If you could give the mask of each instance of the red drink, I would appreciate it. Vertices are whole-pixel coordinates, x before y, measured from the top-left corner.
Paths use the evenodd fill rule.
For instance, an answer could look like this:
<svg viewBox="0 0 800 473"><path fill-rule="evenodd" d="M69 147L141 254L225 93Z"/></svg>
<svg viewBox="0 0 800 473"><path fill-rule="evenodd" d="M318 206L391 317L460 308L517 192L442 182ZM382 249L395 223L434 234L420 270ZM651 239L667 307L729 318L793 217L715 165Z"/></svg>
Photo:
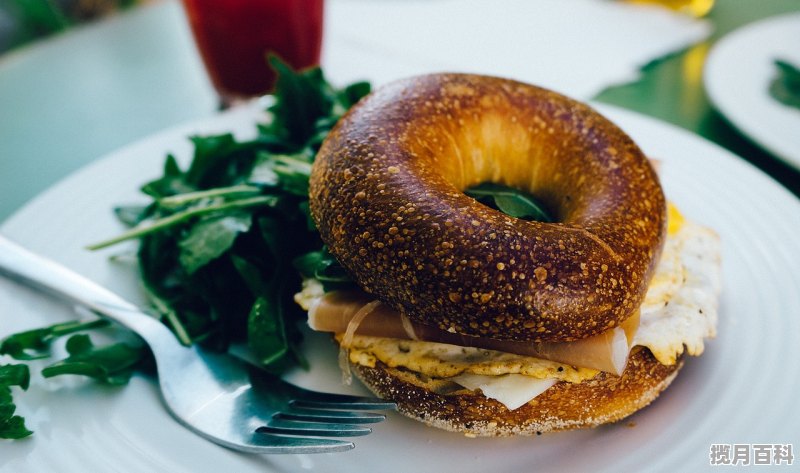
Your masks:
<svg viewBox="0 0 800 473"><path fill-rule="evenodd" d="M323 0L183 0L195 40L211 80L225 105L234 101L264 94L272 89L275 79L274 71L268 66L267 55L273 53L297 69L318 65L322 38Z"/></svg>

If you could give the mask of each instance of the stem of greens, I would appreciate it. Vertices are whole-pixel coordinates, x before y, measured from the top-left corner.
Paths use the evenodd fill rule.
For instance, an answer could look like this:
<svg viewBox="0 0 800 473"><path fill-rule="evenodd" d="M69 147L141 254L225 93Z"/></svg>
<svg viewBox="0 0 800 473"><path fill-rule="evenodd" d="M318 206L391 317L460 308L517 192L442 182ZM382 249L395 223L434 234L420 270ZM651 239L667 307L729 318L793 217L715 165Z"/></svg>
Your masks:
<svg viewBox="0 0 800 473"><path fill-rule="evenodd" d="M164 302L161 298L146 287L145 288L149 299L157 311L165 317L167 322L173 329L176 336L181 344L185 346L191 346L193 340L186 330L184 326L180 321L176 312Z"/></svg>
<svg viewBox="0 0 800 473"><path fill-rule="evenodd" d="M229 187L217 188L201 191L191 192L165 197L158 200L159 206L166 208L172 208L181 206L199 200L209 198L226 198L235 196L252 195L258 195L261 191L259 187L244 185L238 185Z"/></svg>
<svg viewBox="0 0 800 473"><path fill-rule="evenodd" d="M276 201L275 196L261 196L190 209L138 226L111 239L88 246L87 249L92 250L97 250L111 246L127 240L136 239L149 234L161 231L167 228L184 222L192 218L211 213L263 205L273 205Z"/></svg>

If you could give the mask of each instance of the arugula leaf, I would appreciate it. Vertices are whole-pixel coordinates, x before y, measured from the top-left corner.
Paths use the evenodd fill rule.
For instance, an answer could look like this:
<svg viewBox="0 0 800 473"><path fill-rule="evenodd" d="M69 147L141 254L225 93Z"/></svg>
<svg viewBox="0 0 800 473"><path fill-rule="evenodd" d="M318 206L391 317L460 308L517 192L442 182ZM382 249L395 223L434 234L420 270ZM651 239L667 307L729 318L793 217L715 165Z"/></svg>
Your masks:
<svg viewBox="0 0 800 473"><path fill-rule="evenodd" d="M307 199L309 188L309 182L311 170L311 162L313 154L306 150L302 152L289 155L261 153L250 176L258 176L264 183L272 179L283 190L291 194Z"/></svg>
<svg viewBox="0 0 800 473"><path fill-rule="evenodd" d="M553 219L546 209L544 205L533 196L522 191L511 187L499 184L486 182L472 187L464 191L465 194L492 208L500 211L510 216L526 220L534 220L544 222L552 222Z"/></svg>
<svg viewBox="0 0 800 473"><path fill-rule="evenodd" d="M128 206L116 206L113 210L115 215L120 222L130 227L137 225L146 217L148 210L146 206L126 205Z"/></svg>
<svg viewBox="0 0 800 473"><path fill-rule="evenodd" d="M227 162L246 146L237 142L231 132L226 134L207 136L194 136L190 138L194 146L194 157L189 168L183 177L184 182L196 188L213 186L213 184L203 185L204 181L216 178L216 174L228 164Z"/></svg>
<svg viewBox="0 0 800 473"><path fill-rule="evenodd" d="M19 439L27 437L34 433L25 427L25 419L22 417L14 414L16 408L14 404L3 404L5 405L0 404L0 438L7 439ZM0 391L4 388L0 387Z"/></svg>
<svg viewBox="0 0 800 473"><path fill-rule="evenodd" d="M319 118L330 115L336 98L333 88L326 82L320 69L314 68L301 72L296 72L274 55L269 58L270 64L277 74L275 104L268 109L275 115L271 124L264 128L267 134L275 134L283 138L297 149L302 148L310 136L314 134L316 123Z"/></svg>
<svg viewBox="0 0 800 473"><path fill-rule="evenodd" d="M326 246L320 250L309 252L298 257L293 260L293 267L305 278L313 278L318 280L322 283L325 290L328 291L350 287L354 285L354 283L339 262L328 251Z"/></svg>
<svg viewBox="0 0 800 473"><path fill-rule="evenodd" d="M191 186L186 183L183 178L183 173L178 165L175 157L170 154L166 158L162 177L147 183L140 188L142 192L154 198L159 198L167 196L192 191Z"/></svg>
<svg viewBox="0 0 800 473"><path fill-rule="evenodd" d="M24 391L28 389L30 381L30 374L27 365L19 364L6 364L4 365L0 365L0 385L7 386L20 386Z"/></svg>
<svg viewBox="0 0 800 473"><path fill-rule="evenodd" d="M291 311L293 307L291 286L299 283L287 271L287 255L284 250L289 245L288 236L280 230L283 225L282 219L264 217L258 220L261 239L271 257L271 273L260 272L249 284L252 292L256 295L256 299L250 311L247 324L247 335L248 345L255 357L272 371L279 372L296 363L303 365L304 361L297 350L291 348L301 340L301 334L293 323Z"/></svg>
<svg viewBox="0 0 800 473"><path fill-rule="evenodd" d="M371 91L371 85L364 81L351 84L340 90L335 90L325 79L321 69L314 68L301 72L296 72L274 55L269 60L278 75L276 85L275 104L269 109L276 117L271 123L261 127L263 134L281 136L296 149L308 146L317 149L329 130L348 109Z"/></svg>
<svg viewBox="0 0 800 473"><path fill-rule="evenodd" d="M17 386L24 390L28 390L30 379L30 373L27 365L17 364L0 364L0 438L7 439L18 439L26 437L34 433L26 428L23 417L14 414L16 409L11 392L11 386Z"/></svg>
<svg viewBox="0 0 800 473"><path fill-rule="evenodd" d="M344 109L348 109L357 103L362 98L371 92L371 83L364 81L351 84L347 86L337 95Z"/></svg>
<svg viewBox="0 0 800 473"><path fill-rule="evenodd" d="M248 337L249 345L256 359L266 366L273 365L287 354L289 343L286 336L286 329L283 319L280 315L280 297L274 297L269 299L260 296L253 305L248 320Z"/></svg>
<svg viewBox="0 0 800 473"><path fill-rule="evenodd" d="M784 60L776 59L774 63L777 69L777 74L770 84L769 91L772 97L782 103L789 106L800 108L800 69L792 64Z"/></svg>
<svg viewBox="0 0 800 473"><path fill-rule="evenodd" d="M310 206L308 201L302 201L298 203L298 209L302 215L304 215L306 219L306 227L309 232L313 232L316 231L316 225L311 215Z"/></svg>
<svg viewBox="0 0 800 473"><path fill-rule="evenodd" d="M298 257L293 260L293 264L296 270L305 278L320 278L329 267L338 263L326 249L312 251Z"/></svg>
<svg viewBox="0 0 800 473"><path fill-rule="evenodd" d="M178 243L181 251L179 259L181 264L188 273L192 274L212 260L219 257L230 249L238 235L249 230L252 222L252 215L244 213L234 214L206 218L193 225L185 237Z"/></svg>
<svg viewBox="0 0 800 473"><path fill-rule="evenodd" d="M42 375L46 378L67 374L82 375L95 379L103 383L113 385L121 385L127 383L138 365L144 361L148 351L142 346L134 346L121 342L99 347L94 346L89 336L85 334L80 334L69 337L66 347L69 357L48 366L42 370Z"/></svg>
<svg viewBox="0 0 800 473"><path fill-rule="evenodd" d="M81 331L90 330L109 326L109 322L103 319L85 321L70 321L51 325L46 327L25 331L8 336L0 342L0 354L6 354L18 360L32 360L50 357L50 347L53 341L59 337Z"/></svg>

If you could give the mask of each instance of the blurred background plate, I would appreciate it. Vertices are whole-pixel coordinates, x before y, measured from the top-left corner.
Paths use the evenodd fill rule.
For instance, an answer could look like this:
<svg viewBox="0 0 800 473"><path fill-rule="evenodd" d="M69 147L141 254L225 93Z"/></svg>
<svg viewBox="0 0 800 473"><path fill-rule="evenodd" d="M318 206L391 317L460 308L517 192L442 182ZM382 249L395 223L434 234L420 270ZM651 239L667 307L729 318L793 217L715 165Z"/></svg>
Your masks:
<svg viewBox="0 0 800 473"><path fill-rule="evenodd" d="M755 143L796 168L800 170L800 109L780 103L769 94L769 84L778 73L773 61L781 59L800 67L800 14L795 13L776 16L749 24L727 35L711 49L704 71L704 85L713 104L725 117L733 125Z"/></svg>

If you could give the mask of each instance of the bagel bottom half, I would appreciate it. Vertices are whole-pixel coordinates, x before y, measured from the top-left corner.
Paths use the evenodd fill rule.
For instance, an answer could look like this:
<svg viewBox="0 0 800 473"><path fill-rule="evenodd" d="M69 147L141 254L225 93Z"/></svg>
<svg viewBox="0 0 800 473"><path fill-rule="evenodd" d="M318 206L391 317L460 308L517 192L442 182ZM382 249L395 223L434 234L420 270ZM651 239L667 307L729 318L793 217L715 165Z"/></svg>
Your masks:
<svg viewBox="0 0 800 473"><path fill-rule="evenodd" d="M485 397L478 391L467 390L449 381L435 379L401 368L391 368L378 362L374 368L351 363L352 372L377 396L396 402L400 413L431 426L472 436L497 436L530 435L546 432L592 427L621 420L651 403L673 380L683 365L682 356L674 365L664 365L658 362L647 348L636 346L630 355L627 366L621 377L601 372L594 377L579 383L559 382L526 404L512 411L496 400Z"/></svg>

